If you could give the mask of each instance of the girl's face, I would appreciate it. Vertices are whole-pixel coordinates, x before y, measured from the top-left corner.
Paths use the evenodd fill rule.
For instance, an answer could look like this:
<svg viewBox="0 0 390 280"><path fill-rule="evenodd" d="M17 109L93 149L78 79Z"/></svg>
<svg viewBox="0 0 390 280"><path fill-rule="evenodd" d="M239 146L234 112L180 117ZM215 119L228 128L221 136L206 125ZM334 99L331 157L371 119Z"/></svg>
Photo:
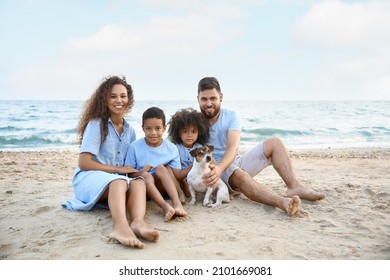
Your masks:
<svg viewBox="0 0 390 280"><path fill-rule="evenodd" d="M188 148L192 148L194 144L197 140L198 136L198 130L196 126L191 125L188 127L184 128L181 132L180 139L181 137L182 143L183 145Z"/></svg>
<svg viewBox="0 0 390 280"><path fill-rule="evenodd" d="M128 95L126 87L120 84L117 84L112 87L111 93L108 95L107 102L108 107L111 113L111 115L122 115L126 113L126 109L128 105L129 102Z"/></svg>
<svg viewBox="0 0 390 280"><path fill-rule="evenodd" d="M155 118L152 118L144 120L144 123L142 127L145 134L145 140L148 146L155 147L161 146L163 134L166 128L166 126L164 126L163 121L160 119Z"/></svg>

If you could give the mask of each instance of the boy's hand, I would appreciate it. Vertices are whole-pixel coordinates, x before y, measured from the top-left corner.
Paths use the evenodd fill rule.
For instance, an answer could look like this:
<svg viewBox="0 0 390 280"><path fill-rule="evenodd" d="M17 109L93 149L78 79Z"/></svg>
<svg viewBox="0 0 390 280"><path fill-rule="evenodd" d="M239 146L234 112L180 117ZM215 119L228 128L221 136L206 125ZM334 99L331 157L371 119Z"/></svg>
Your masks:
<svg viewBox="0 0 390 280"><path fill-rule="evenodd" d="M153 168L153 166L149 164L146 164L142 169L143 171L148 172Z"/></svg>

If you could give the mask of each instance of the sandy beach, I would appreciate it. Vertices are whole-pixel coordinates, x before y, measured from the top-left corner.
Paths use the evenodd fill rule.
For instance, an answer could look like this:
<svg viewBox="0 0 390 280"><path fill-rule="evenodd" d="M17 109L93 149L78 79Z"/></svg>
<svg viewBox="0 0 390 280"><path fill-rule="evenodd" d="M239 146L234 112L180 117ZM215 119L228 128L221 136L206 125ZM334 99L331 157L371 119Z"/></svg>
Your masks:
<svg viewBox="0 0 390 280"><path fill-rule="evenodd" d="M153 202L148 202L146 221L152 227L160 231L159 243L146 242L143 251L108 242L108 236L112 225L109 210L95 210L88 212L74 212L63 209L60 203L73 196L71 181L74 168L77 162L77 151L60 151L0 152L0 259L5 260L123 260L128 259L145 260L236 259L253 260L257 259L282 260L371 260L390 259L390 149L328 149L309 151L290 151L297 176L307 185L326 194L326 198L318 202L303 201L296 215L292 217L275 208L252 202L240 195L229 203L213 209L204 207L199 203L194 206L185 203L185 208L190 215L186 218L177 218L169 222L164 222L162 213ZM269 167L254 179L281 195L285 195L286 187L273 168Z"/></svg>

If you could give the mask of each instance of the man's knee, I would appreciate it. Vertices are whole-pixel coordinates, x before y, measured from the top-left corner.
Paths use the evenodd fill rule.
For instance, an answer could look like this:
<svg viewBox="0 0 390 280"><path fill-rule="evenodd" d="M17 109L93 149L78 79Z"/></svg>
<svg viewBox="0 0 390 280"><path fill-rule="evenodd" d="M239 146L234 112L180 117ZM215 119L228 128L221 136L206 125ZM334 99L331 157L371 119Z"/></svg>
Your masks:
<svg viewBox="0 0 390 280"><path fill-rule="evenodd" d="M284 144L280 138L276 137L269 137L271 138L267 138L263 143L263 149L265 157L269 160L272 158L272 153L276 150L283 148L284 150Z"/></svg>
<svg viewBox="0 0 390 280"><path fill-rule="evenodd" d="M250 179L251 179L251 177L247 172L240 168L239 168L235 170L229 178L229 185L234 189L240 189L245 182Z"/></svg>

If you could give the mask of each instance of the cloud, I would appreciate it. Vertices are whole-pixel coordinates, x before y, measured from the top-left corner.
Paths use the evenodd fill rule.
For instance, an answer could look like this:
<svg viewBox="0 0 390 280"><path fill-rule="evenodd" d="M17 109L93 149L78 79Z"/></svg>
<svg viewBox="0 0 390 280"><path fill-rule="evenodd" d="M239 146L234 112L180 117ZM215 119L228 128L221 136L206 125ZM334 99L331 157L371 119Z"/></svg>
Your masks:
<svg viewBox="0 0 390 280"><path fill-rule="evenodd" d="M241 30L236 20L245 15L240 10L231 8L213 17L208 16L213 12L213 7L207 6L205 13L181 15L153 16L144 22L132 23L114 23L105 25L89 36L68 39L55 56L39 64L26 67L5 77L6 83L19 92L49 93L54 90L65 98L80 98L79 92L90 92L97 83L97 78L110 74L121 74L125 73L132 76L143 75L145 80L154 80L154 77L161 77L171 67L175 67L175 63L181 65L187 57L197 58L207 55L240 35ZM23 84L19 81L23 76Z"/></svg>
<svg viewBox="0 0 390 280"><path fill-rule="evenodd" d="M310 11L298 20L293 29L293 39L321 48L331 48L346 47L358 45L370 45L378 43L390 44L390 3L387 1L372 1L365 3L361 3L349 4L338 1L326 1L313 6Z"/></svg>
<svg viewBox="0 0 390 280"><path fill-rule="evenodd" d="M312 6L310 10L300 18L292 28L292 38L296 40L303 52L308 50L317 54L317 67L322 72L310 82L313 91L324 96L332 96L336 99L388 99L390 90L390 16L390 1L371 1L363 3L347 4L340 1L325 1Z"/></svg>
<svg viewBox="0 0 390 280"><path fill-rule="evenodd" d="M210 20L195 15L191 15L187 17L154 17L149 22L137 25L117 24L106 25L94 34L90 36L82 38L76 38L69 40L61 51L61 55L65 56L106 55L110 56L127 55L131 57L143 57L169 55L177 55L207 52L234 37L236 32L230 32L222 31L218 28L221 23Z"/></svg>

